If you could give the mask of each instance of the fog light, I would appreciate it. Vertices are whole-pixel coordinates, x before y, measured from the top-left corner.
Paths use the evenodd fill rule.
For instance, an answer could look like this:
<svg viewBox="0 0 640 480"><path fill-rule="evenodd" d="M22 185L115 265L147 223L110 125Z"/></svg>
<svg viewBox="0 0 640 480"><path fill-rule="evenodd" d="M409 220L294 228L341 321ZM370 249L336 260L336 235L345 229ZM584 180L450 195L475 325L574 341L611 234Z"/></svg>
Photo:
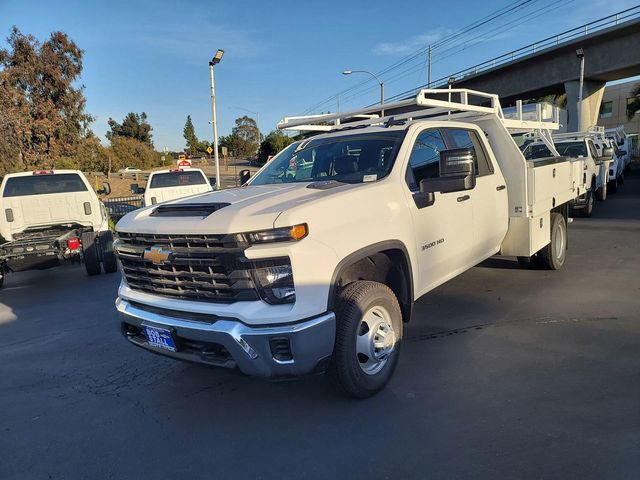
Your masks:
<svg viewBox="0 0 640 480"><path fill-rule="evenodd" d="M257 287L262 298L269 303L274 304L295 302L295 289L294 285L291 265L280 265L276 266L257 268L253 270L254 279Z"/></svg>

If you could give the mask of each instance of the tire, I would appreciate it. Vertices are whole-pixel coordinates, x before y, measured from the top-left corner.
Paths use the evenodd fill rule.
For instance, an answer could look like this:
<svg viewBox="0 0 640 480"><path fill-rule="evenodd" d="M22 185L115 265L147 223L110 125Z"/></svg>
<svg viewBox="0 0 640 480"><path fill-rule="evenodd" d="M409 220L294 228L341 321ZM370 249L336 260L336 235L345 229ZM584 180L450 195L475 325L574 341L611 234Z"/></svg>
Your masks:
<svg viewBox="0 0 640 480"><path fill-rule="evenodd" d="M97 235L93 232L82 232L81 239L83 258L87 274L90 276L94 276L101 273L101 268L98 250L98 245L96 241Z"/></svg>
<svg viewBox="0 0 640 480"><path fill-rule="evenodd" d="M608 182L608 191L612 194L613 194L617 193L618 187L618 178L614 179L616 180L612 180Z"/></svg>
<svg viewBox="0 0 640 480"><path fill-rule="evenodd" d="M601 201L605 201L607 197L607 185L605 182L601 187L597 188L595 194L596 200Z"/></svg>
<svg viewBox="0 0 640 480"><path fill-rule="evenodd" d="M3 266L0 266L0 290L3 287L6 274L6 271L5 271Z"/></svg>
<svg viewBox="0 0 640 480"><path fill-rule="evenodd" d="M100 246L102 254L102 262L103 268L105 273L113 273L117 271L117 260L116 255L113 249L113 233L110 231L105 231L100 234Z"/></svg>
<svg viewBox="0 0 640 480"><path fill-rule="evenodd" d="M593 190L588 190L586 196L587 194L587 199L586 206L579 210L573 210L578 216L586 218L590 218L592 215L594 207L594 195Z"/></svg>
<svg viewBox="0 0 640 480"><path fill-rule="evenodd" d="M618 177L618 184L619 186L624 184L625 177L624 168L623 170Z"/></svg>
<svg viewBox="0 0 640 480"><path fill-rule="evenodd" d="M536 254L538 265L542 268L550 270L559 270L564 264L566 258L567 240L567 233L566 222L564 218L560 213L552 212L550 217L551 239L550 243Z"/></svg>
<svg viewBox="0 0 640 480"><path fill-rule="evenodd" d="M336 333L334 351L327 370L327 375L332 384L340 394L357 398L366 398L375 394L387 384L393 374L399 358L403 329L403 323L399 303L390 288L383 284L370 281L356 281L349 284L339 292L336 304ZM370 349L376 344L380 346L374 351Z"/></svg>

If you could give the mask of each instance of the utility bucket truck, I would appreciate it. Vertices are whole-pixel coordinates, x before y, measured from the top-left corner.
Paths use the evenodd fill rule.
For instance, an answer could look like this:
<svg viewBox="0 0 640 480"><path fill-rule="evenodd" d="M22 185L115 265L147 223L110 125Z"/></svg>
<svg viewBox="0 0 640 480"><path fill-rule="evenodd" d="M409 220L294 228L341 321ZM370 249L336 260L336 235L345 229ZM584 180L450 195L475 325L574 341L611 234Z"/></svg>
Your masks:
<svg viewBox="0 0 640 480"><path fill-rule="evenodd" d="M380 106L344 113L282 119L279 128L318 133L285 149L251 178L242 171L243 187L163 203L127 214L117 225L118 238L115 247L124 274L116 302L123 334L131 344L174 358L238 369L247 374L265 377L291 377L324 371L341 392L360 398L374 394L388 382L398 362L404 323L410 321L414 302L434 288L495 254L521 257L544 269L561 269L566 257L568 203L585 190L580 182L583 165L557 156L526 161L510 134L510 129L545 131L559 127L554 121L526 120L517 113L506 119L496 95L462 89L421 91L413 98L384 105L385 117L379 118Z"/></svg>

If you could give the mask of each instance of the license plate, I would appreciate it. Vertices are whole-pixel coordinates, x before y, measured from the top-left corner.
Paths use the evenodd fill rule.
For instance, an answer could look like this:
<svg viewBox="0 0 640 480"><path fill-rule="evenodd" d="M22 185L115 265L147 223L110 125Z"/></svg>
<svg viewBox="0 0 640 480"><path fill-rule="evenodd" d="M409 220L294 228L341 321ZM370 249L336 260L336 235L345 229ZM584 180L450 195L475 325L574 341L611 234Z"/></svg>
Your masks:
<svg viewBox="0 0 640 480"><path fill-rule="evenodd" d="M143 325L145 332L146 337L150 346L156 347L164 349L175 352L177 350L173 336L171 330L163 328L155 327L151 326Z"/></svg>

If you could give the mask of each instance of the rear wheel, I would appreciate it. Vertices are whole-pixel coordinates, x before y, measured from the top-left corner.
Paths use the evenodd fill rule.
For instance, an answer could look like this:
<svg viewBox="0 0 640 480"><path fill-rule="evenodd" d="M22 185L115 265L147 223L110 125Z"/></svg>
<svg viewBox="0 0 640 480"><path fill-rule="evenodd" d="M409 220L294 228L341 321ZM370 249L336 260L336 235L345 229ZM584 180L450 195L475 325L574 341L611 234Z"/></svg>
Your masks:
<svg viewBox="0 0 640 480"><path fill-rule="evenodd" d="M550 217L551 223L551 242L536 254L536 259L539 266L551 270L556 270L561 269L566 259L567 239L567 235L566 222L564 218L560 213L552 212Z"/></svg>
<svg viewBox="0 0 640 480"><path fill-rule="evenodd" d="M401 311L397 300L390 288L383 284L370 281L357 281L349 284L339 292L336 307L336 334L334 350L327 372L329 378L336 389L341 393L351 397L362 398L370 397L385 386L393 374L399 357L403 328Z"/></svg>
<svg viewBox="0 0 640 480"><path fill-rule="evenodd" d="M100 234L100 246L102 254L102 262L103 268L105 273L113 273L117 271L117 262L116 255L113 249L113 233L110 231L105 231Z"/></svg>
<svg viewBox="0 0 640 480"><path fill-rule="evenodd" d="M86 270L88 275L92 276L100 274L101 268L96 238L96 234L93 232L82 232L81 239L83 258Z"/></svg>
<svg viewBox="0 0 640 480"><path fill-rule="evenodd" d="M625 174L624 169L623 170L618 177L618 185L623 185L624 183L625 178Z"/></svg>
<svg viewBox="0 0 640 480"><path fill-rule="evenodd" d="M613 194L617 193L618 185L619 182L617 176L616 179L608 181L608 189L611 194Z"/></svg>
<svg viewBox="0 0 640 480"><path fill-rule="evenodd" d="M6 273L4 269L4 266L0 265L0 290L3 286L4 282Z"/></svg>

